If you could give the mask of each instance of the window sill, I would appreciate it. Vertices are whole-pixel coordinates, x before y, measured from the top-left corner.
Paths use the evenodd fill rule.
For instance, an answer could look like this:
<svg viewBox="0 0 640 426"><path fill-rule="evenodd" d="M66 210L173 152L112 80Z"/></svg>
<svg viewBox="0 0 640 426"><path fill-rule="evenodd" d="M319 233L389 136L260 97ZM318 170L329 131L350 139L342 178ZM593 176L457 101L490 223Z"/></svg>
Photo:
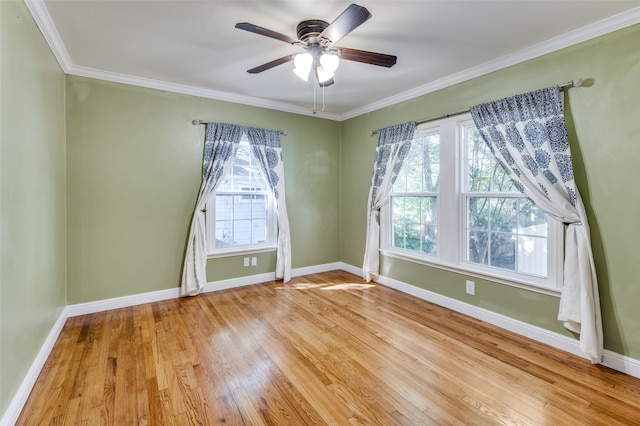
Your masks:
<svg viewBox="0 0 640 426"><path fill-rule="evenodd" d="M277 246L262 246L264 247L250 248L240 248L231 250L214 252L215 253L208 253L207 259L221 258L228 257L246 255L260 253L270 252L277 251Z"/></svg>
<svg viewBox="0 0 640 426"><path fill-rule="evenodd" d="M525 280L520 280L510 277L502 276L498 274L492 274L470 268L463 267L459 265L446 264L439 261L430 261L424 258L394 251L386 249L381 249L379 253L387 257L395 258L456 273L464 274L464 275L523 289L552 296L559 297L561 293L560 288L546 286L536 283L528 282Z"/></svg>

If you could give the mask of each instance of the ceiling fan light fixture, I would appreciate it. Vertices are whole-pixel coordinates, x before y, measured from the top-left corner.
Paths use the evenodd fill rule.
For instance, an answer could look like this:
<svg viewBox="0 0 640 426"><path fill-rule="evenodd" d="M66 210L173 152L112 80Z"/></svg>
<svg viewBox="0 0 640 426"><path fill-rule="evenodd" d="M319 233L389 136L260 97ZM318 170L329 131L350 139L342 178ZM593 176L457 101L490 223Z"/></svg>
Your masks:
<svg viewBox="0 0 640 426"><path fill-rule="evenodd" d="M294 61L295 68L293 71L296 75L304 81L308 81L308 79L312 66L313 62L313 58L311 54L307 52L308 53L302 53L295 56Z"/></svg>
<svg viewBox="0 0 640 426"><path fill-rule="evenodd" d="M316 69L317 78L319 83L323 83L328 81L329 80L334 77L334 72L331 72L319 64Z"/></svg>
<svg viewBox="0 0 640 426"><path fill-rule="evenodd" d="M335 54L325 53L320 56L320 63L326 72L330 73L333 75L337 69L339 65L339 57Z"/></svg>

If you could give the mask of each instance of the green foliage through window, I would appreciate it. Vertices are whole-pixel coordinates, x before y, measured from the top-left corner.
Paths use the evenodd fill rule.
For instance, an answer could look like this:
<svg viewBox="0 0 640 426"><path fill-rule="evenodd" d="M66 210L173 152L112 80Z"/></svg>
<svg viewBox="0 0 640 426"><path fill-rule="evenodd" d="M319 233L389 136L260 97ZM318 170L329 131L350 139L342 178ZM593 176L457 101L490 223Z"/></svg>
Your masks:
<svg viewBox="0 0 640 426"><path fill-rule="evenodd" d="M467 218L466 235L468 262L517 272L546 277L547 273L547 221L546 214L533 205L531 201L521 196L517 191L501 165L497 162L476 129L470 127L465 129L467 150L466 213Z"/></svg>
<svg viewBox="0 0 640 426"><path fill-rule="evenodd" d="M410 151L394 184L391 197L392 225L392 247L432 255L437 255L437 196L439 189L440 155L440 145L439 134L431 132L424 134L420 134L413 140Z"/></svg>

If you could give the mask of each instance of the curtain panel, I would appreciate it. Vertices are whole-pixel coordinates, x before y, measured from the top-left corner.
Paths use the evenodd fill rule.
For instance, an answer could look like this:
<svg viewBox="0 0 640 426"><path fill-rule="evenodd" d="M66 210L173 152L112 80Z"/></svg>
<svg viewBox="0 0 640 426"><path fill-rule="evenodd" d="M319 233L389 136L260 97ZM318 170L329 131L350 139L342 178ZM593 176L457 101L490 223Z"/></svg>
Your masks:
<svg viewBox="0 0 640 426"><path fill-rule="evenodd" d="M561 294L558 318L567 329L580 334L580 347L593 363L599 363L603 354L603 337L597 280L591 247L590 232L584 207L579 193L575 185L572 160L562 105L562 92L556 86L508 98L471 107L472 117L484 140L516 187L546 213L567 225L565 245L564 278Z"/></svg>
<svg viewBox="0 0 640 426"><path fill-rule="evenodd" d="M220 184L232 165L235 154L244 131L242 127L237 125L217 123L207 123L206 128L203 161L203 176L190 228L182 275L180 296L192 296L198 294L206 283L207 242L205 220L206 206L211 195Z"/></svg>
<svg viewBox="0 0 640 426"><path fill-rule="evenodd" d="M363 267L363 276L367 282L374 280L379 276L380 223L380 209L388 199L393 185L402 167L404 161L410 149L416 127L416 122L408 122L379 130L376 149L373 174L367 205L367 217L366 240Z"/></svg>
<svg viewBox="0 0 640 426"><path fill-rule="evenodd" d="M247 128L247 133L253 153L259 164L267 182L276 201L278 227L276 265L275 275L276 279L282 279L286 284L291 278L291 244L289 223L285 199L284 170L281 141L279 131L254 128Z"/></svg>

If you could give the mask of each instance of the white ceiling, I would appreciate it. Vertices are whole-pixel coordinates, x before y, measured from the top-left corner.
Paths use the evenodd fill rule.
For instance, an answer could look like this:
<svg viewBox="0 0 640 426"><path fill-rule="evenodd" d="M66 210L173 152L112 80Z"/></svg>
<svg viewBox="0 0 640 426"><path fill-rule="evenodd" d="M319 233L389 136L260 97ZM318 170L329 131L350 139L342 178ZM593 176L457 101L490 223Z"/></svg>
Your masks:
<svg viewBox="0 0 640 426"><path fill-rule="evenodd" d="M313 108L314 86L299 79L292 73L293 63L288 63L258 74L248 74L245 70L297 51L302 48L234 28L237 22L249 22L296 38L296 25L304 19L320 19L331 22L349 5L349 1L327 0L251 0L172 1L168 0L25 0L66 73L87 76L310 115ZM358 4L369 9L373 17L338 42L339 46L396 55L399 59L394 67L386 68L342 60L333 85L323 90L327 110L317 115L338 120L348 118L455 83L630 25L640 22L640 1L506 1L480 1L358 0ZM316 88L318 111L322 105L322 89Z"/></svg>

